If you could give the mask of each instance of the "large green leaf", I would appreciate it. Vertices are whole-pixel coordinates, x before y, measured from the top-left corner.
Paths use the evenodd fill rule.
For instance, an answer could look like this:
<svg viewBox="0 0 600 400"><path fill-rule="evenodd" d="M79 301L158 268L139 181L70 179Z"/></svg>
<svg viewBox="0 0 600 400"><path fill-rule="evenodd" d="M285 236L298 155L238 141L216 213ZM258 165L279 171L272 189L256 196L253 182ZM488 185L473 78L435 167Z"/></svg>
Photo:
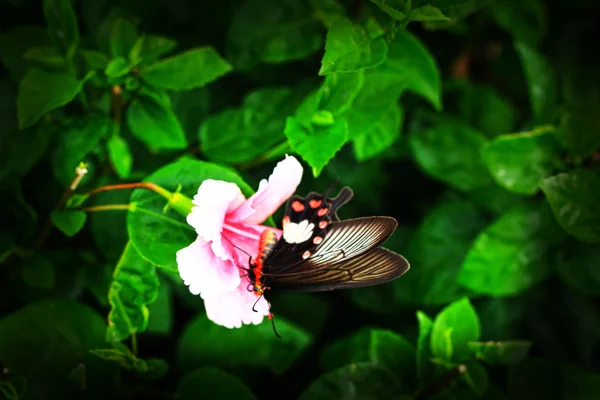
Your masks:
<svg viewBox="0 0 600 400"><path fill-rule="evenodd" d="M445 121L424 130L412 133L410 142L414 157L423 170L437 179L447 183L459 189L467 191L491 184L491 178L480 155L480 149L487 139L479 132L462 123L450 121Z"/></svg>
<svg viewBox="0 0 600 400"><path fill-rule="evenodd" d="M69 386L67 376L80 362L86 365L88 381L88 390L99 393L105 393L103 387L111 387L110 379L87 353L88 349L101 346L104 342L104 332L106 324L103 318L90 308L73 300L46 300L29 304L0 319L0 356L3 366L16 376L21 376L27 379L27 398L47 398L57 391ZM71 383L75 389L75 384Z"/></svg>
<svg viewBox="0 0 600 400"><path fill-rule="evenodd" d="M468 298L463 298L450 304L440 311L436 317L432 325L430 346L433 357L444 360L461 362L467 360L470 354L468 343L479 339L481 330L478 316L475 310L472 306Z"/></svg>
<svg viewBox="0 0 600 400"><path fill-rule="evenodd" d="M344 119L337 119L332 125L324 127L314 126L305 126L300 123L293 117L287 117L284 132L292 149L296 152L312 167L314 176L317 177L325 166L348 140L348 122Z"/></svg>
<svg viewBox="0 0 600 400"><path fill-rule="evenodd" d="M51 213L51 219L54 225L55 226L66 235L70 237L74 235L80 231L83 227L87 219L87 213L82 211L72 210L56 210Z"/></svg>
<svg viewBox="0 0 600 400"><path fill-rule="evenodd" d="M509 371L508 386L508 398L516 400L524 400L534 398L541 398L549 400L569 399L576 400L594 399L600 391L600 375L585 370L579 367L566 364L561 364L553 360L537 358L531 358L514 367Z"/></svg>
<svg viewBox="0 0 600 400"><path fill-rule="evenodd" d="M563 173L546 178L540 183L540 187L544 193L560 226L568 233L583 242L594 243L600 242L600 209L597 204L600 194L600 178L591 171L583 169L577 169L572 171Z"/></svg>
<svg viewBox="0 0 600 400"><path fill-rule="evenodd" d="M127 110L127 123L130 130L136 137L152 149L163 150L179 150L187 147L187 141L183 130L176 116L170 108L150 98L144 96L140 96L130 104Z"/></svg>
<svg viewBox="0 0 600 400"><path fill-rule="evenodd" d="M196 237L194 229L186 223L185 218L170 208L164 215L163 211L167 200L157 194L141 189L137 189L132 194L131 201L138 208L127 213L127 230L133 244L144 259L159 267L177 271L176 252L181 249L190 245ZM234 171L212 163L186 158L182 158L163 167L144 179L145 182L152 182L168 190L175 191L178 185L181 185L181 193L191 198L196 194L199 186L206 179L212 179L223 180L237 184L245 196L250 196L254 192Z"/></svg>
<svg viewBox="0 0 600 400"><path fill-rule="evenodd" d="M277 320L277 329L282 338L276 337L268 320L258 325L246 325L239 329L229 329L215 324L204 315L198 315L188 324L180 338L177 351L179 364L182 369L186 371L202 366L234 366L246 368L267 368L276 374L283 374L294 364L311 343L312 337L305 331L280 317Z"/></svg>
<svg viewBox="0 0 600 400"><path fill-rule="evenodd" d="M351 72L374 67L385 61L388 48L387 44L383 38L378 38L372 39L367 31L359 25L352 23L348 18L339 18L333 22L328 32L325 47L325 52L321 64L319 75L326 75L335 72Z"/></svg>
<svg viewBox="0 0 600 400"><path fill-rule="evenodd" d="M226 61L211 47L205 47L192 49L187 51L159 61L141 70L140 75L143 80L151 85L159 88L177 91L183 91L204 86L231 71L233 67Z"/></svg>
<svg viewBox="0 0 600 400"><path fill-rule="evenodd" d="M383 367L369 362L364 363L351 364L325 374L309 385L299 398L301 400L317 400L340 399L350 400L369 399L388 400L397 399L402 390L401 382L399 377L391 373Z"/></svg>
<svg viewBox="0 0 600 400"><path fill-rule="evenodd" d="M433 208L424 219L412 241L409 252L409 259L412 265L419 265L394 283L396 296L404 302L415 304L432 305L442 305L447 303L467 294L466 290L457 284L457 279L461 265L477 234L485 227L486 221L482 213L469 203L462 201L443 202Z"/></svg>
<svg viewBox="0 0 600 400"><path fill-rule="evenodd" d="M228 58L237 68L246 68L254 66L259 62L276 64L304 58L322 48L322 36L318 29L318 23L312 16L312 10L306 5L295 0L246 0L241 6L237 8L230 25L228 35Z"/></svg>
<svg viewBox="0 0 600 400"><path fill-rule="evenodd" d="M43 0L43 6L44 16L46 20L48 28L48 33L56 48L60 50L62 54L72 58L79 41L79 32L75 13L71 0Z"/></svg>
<svg viewBox="0 0 600 400"><path fill-rule="evenodd" d="M391 73L395 75L407 89L425 98L438 111L442 109L441 94L441 79L439 70L433 57L421 41L412 34L407 31L397 32L394 40L390 43L388 52L387 61L377 68L378 71Z"/></svg>
<svg viewBox="0 0 600 400"><path fill-rule="evenodd" d="M548 207L538 203L514 208L501 216L491 224L478 236L463 263L458 278L458 282L465 287L477 293L483 293L495 296L513 295L523 291L536 284L548 276L551 271L550 250L565 237L555 222Z"/></svg>
<svg viewBox="0 0 600 400"><path fill-rule="evenodd" d="M134 24L126 18L118 17L112 23L110 32L109 41L112 56L116 58L120 57L127 60L131 51L135 44L138 37Z"/></svg>
<svg viewBox="0 0 600 400"><path fill-rule="evenodd" d="M74 75L69 73L46 71L33 66L25 75L21 81L17 99L17 106L19 122L19 128L24 129L35 124L43 115L72 101L81 90L85 82L91 75L89 74L81 80Z"/></svg>
<svg viewBox="0 0 600 400"><path fill-rule="evenodd" d="M11 77L18 83L36 62L23 58L23 55L30 49L36 47L47 46L51 44L46 30L39 26L27 25L17 25L17 26L1 34L0 35L0 57L4 65L10 72Z"/></svg>
<svg viewBox="0 0 600 400"><path fill-rule="evenodd" d="M159 291L159 281L154 266L142 258L134 246L129 241L116 267L113 276L113 281L109 289L108 298L111 305L111 310L108 317L109 324L106 334L107 340L113 342L122 341L133 334L144 332L147 328L149 315L147 305L155 301Z"/></svg>
<svg viewBox="0 0 600 400"><path fill-rule="evenodd" d="M284 135L285 119L292 109L289 104L292 94L290 89L283 87L257 89L244 97L242 107L226 109L205 119L200 127L199 134L200 142L203 153L211 160L232 164L245 162L253 159L285 139Z"/></svg>
<svg viewBox="0 0 600 400"><path fill-rule="evenodd" d="M548 59L534 48L521 41L515 41L514 45L523 67L528 86L529 95L533 113L538 121L552 121L553 115L558 99L557 79L553 68Z"/></svg>
<svg viewBox="0 0 600 400"><path fill-rule="evenodd" d="M546 32L548 24L544 2L541 0L529 0L524 2L519 0L495 1L490 9L492 17L499 26L510 34L516 39L535 47L539 44Z"/></svg>
<svg viewBox="0 0 600 400"><path fill-rule="evenodd" d="M202 368L193 371L183 376L178 386L178 398L182 400L196 400L202 398L208 398L216 400L227 400L231 399L244 400L252 400L256 399L248 387L240 380L234 376L216 368Z"/></svg>
<svg viewBox="0 0 600 400"><path fill-rule="evenodd" d="M388 148L399 138L404 114L402 109L396 104L392 104L383 116L370 131L354 139L353 144L354 153L358 161L364 161L374 157Z"/></svg>
<svg viewBox="0 0 600 400"><path fill-rule="evenodd" d="M349 364L365 362L370 362L385 367L393 373L401 375L404 383L412 383L416 377L413 373L415 357L415 350L413 345L400 335L389 330L364 328L352 334L339 339L325 347L321 354L320 360L325 369L332 370Z"/></svg>
<svg viewBox="0 0 600 400"><path fill-rule="evenodd" d="M493 178L499 185L513 192L524 195L532 195L537 192L539 181L549 175L562 164L560 158L561 150L552 133L552 127L540 127L529 132L525 132L500 136L485 144L481 150L483 159Z"/></svg>
<svg viewBox="0 0 600 400"><path fill-rule="evenodd" d="M586 295L596 297L600 296L600 270L597 265L600 265L600 248L597 244L583 243L573 239L568 241L562 246L557 255L556 264L555 262L557 272L561 279L574 290Z"/></svg>
<svg viewBox="0 0 600 400"><path fill-rule="evenodd" d="M422 387L428 378L431 365L430 361L431 355L431 349L430 345L433 322L428 315L421 311L417 311L416 315L418 323L418 333L416 353L416 370L419 386Z"/></svg>

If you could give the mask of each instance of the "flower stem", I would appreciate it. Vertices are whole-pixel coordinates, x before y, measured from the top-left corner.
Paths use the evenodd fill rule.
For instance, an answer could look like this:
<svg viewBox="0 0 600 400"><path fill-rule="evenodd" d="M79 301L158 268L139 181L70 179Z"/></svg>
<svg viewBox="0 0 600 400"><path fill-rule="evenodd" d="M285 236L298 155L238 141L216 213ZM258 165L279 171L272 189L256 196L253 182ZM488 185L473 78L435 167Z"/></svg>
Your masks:
<svg viewBox="0 0 600 400"><path fill-rule="evenodd" d="M99 212L103 211L124 210L130 210L134 208L131 204L112 204L110 205L105 205L93 206L80 209L81 211L88 212Z"/></svg>
<svg viewBox="0 0 600 400"><path fill-rule="evenodd" d="M136 183L115 184L111 185L107 185L90 190L86 194L90 196L100 192L115 190L117 190L143 188L153 191L159 194L164 197L167 197L171 195L171 193L159 186L153 183L149 182L134 182Z"/></svg>

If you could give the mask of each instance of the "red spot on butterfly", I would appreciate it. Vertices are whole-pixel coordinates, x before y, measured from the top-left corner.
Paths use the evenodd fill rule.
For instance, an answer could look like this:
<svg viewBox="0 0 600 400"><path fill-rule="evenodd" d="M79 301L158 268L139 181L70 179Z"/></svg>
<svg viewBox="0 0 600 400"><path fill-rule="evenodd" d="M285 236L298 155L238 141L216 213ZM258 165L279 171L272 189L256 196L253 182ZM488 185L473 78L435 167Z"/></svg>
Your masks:
<svg viewBox="0 0 600 400"><path fill-rule="evenodd" d="M328 224L328 222L326 221L321 221L318 226L319 226L320 229L324 229Z"/></svg>
<svg viewBox="0 0 600 400"><path fill-rule="evenodd" d="M319 236L317 236L313 239L313 243L316 244L318 244L322 242L323 240L323 238Z"/></svg>
<svg viewBox="0 0 600 400"><path fill-rule="evenodd" d="M305 207L302 203L298 201L294 201L291 205L292 209L296 212L300 212L304 210L305 208Z"/></svg>
<svg viewBox="0 0 600 400"><path fill-rule="evenodd" d="M306 258L310 257L310 253L309 251L305 251L302 256L303 259L308 259Z"/></svg>
<svg viewBox="0 0 600 400"><path fill-rule="evenodd" d="M314 200L310 200L309 204L311 208L315 209L319 207L322 203L322 200L316 200L312 199Z"/></svg>
<svg viewBox="0 0 600 400"><path fill-rule="evenodd" d="M288 216L284 216L283 220L282 218L282 223L284 227L290 223L290 217Z"/></svg>
<svg viewBox="0 0 600 400"><path fill-rule="evenodd" d="M328 211L329 209L327 208L323 208L319 210L317 214L320 217L324 216Z"/></svg>

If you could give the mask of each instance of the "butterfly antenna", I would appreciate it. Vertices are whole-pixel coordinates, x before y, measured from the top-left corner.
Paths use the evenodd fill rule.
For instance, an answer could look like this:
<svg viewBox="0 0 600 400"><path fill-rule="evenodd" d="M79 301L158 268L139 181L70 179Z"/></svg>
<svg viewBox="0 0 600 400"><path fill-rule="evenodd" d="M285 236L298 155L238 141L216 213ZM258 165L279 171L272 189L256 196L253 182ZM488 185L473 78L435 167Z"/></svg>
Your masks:
<svg viewBox="0 0 600 400"><path fill-rule="evenodd" d="M281 337L278 333L275 326L274 317L274 315L271 311L268 316L272 323L272 327L274 332L277 337L277 338L281 339Z"/></svg>
<svg viewBox="0 0 600 400"><path fill-rule="evenodd" d="M248 252L232 243L227 237L223 235L222 237L229 243L234 247L249 256L249 264L252 259L252 254L251 256ZM249 270L249 268L245 268L240 266L236 264L237 267L245 270Z"/></svg>
<svg viewBox="0 0 600 400"><path fill-rule="evenodd" d="M258 311L255 308L256 305L260 300L263 296L264 295L262 292L260 296L254 304L252 308L253 311L256 312Z"/></svg>

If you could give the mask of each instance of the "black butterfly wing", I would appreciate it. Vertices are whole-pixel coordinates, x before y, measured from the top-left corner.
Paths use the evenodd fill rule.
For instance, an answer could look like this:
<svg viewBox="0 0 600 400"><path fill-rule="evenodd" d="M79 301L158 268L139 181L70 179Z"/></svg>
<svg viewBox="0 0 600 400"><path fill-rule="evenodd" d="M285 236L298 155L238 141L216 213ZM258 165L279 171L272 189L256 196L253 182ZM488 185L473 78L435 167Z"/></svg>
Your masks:
<svg viewBox="0 0 600 400"><path fill-rule="evenodd" d="M308 258L325 239L332 223L339 220L336 213L337 209L350 200L353 194L351 188L343 187L336 198L330 198L322 194L311 192L306 197L292 196L287 202L285 215L283 219L283 235L263 261L263 265L272 265L275 269L284 268L298 264Z"/></svg>
<svg viewBox="0 0 600 400"><path fill-rule="evenodd" d="M391 281L403 275L410 267L408 261L402 256L383 248L376 248L370 251L365 252L353 258L347 259L330 266L301 274L288 274L269 277L269 286L273 288L295 291L323 291L371 286Z"/></svg>
<svg viewBox="0 0 600 400"><path fill-rule="evenodd" d="M322 243L314 248L309 257L292 264L274 265L271 259L267 258L263 264L263 276L271 281L271 277L286 275L298 275L316 271L357 256L380 245L387 240L397 227L396 219L389 217L365 217L330 223L330 227Z"/></svg>

